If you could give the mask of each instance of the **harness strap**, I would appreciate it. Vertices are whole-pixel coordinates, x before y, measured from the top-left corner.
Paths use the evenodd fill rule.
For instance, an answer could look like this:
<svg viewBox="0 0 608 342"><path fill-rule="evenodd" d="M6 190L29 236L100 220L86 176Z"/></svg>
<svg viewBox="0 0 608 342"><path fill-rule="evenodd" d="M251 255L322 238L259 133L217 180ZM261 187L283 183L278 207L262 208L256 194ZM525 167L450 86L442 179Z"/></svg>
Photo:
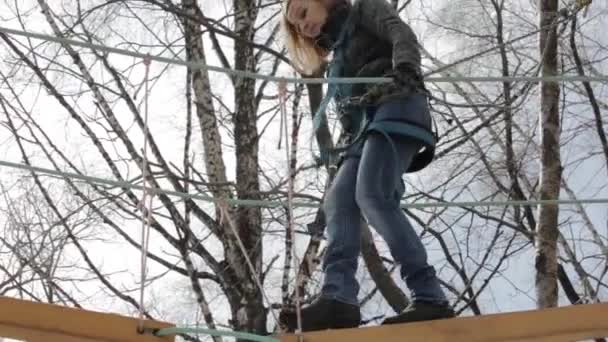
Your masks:
<svg viewBox="0 0 608 342"><path fill-rule="evenodd" d="M423 148L414 158L407 172L416 172L422 170L431 163L434 157L435 153L436 138L434 134L427 129L416 124L403 120L394 119L394 120L366 121L357 135L350 143L342 147L335 148L328 151L330 153L340 153L345 152L361 140L365 139L370 132L376 132L383 135L390 142L394 157L398 157L396 148L393 141L393 136L404 136L413 138L423 143Z"/></svg>
<svg viewBox="0 0 608 342"><path fill-rule="evenodd" d="M434 157L436 140L434 135L426 129L414 124L403 121L391 120L382 120L384 121L372 122L366 130L366 134L372 131L378 132L386 137L391 144L394 155L394 157L398 157L396 148L393 141L392 136L398 135L412 137L424 143L423 150L417 153L412 162L412 163L406 172L414 172L422 170L431 163Z"/></svg>
<svg viewBox="0 0 608 342"><path fill-rule="evenodd" d="M367 129L367 131L378 131L385 132L388 134L401 135L410 136L425 143L425 145L430 146L435 146L435 139L433 134L427 130L408 122L399 120L383 120L381 121L376 121L371 123Z"/></svg>
<svg viewBox="0 0 608 342"><path fill-rule="evenodd" d="M353 27L352 23L355 11L351 10L341 29L340 33L336 41L333 45L331 49L335 54L328 68L328 77L335 78L339 77L342 70L344 59L344 43L345 45L347 35L352 31ZM335 98L338 93L340 85L334 82L330 82L328 85L327 91L318 108L313 117L313 131L317 132L321 126L322 122L326 122L326 118L325 111L330 101ZM327 163L329 162L329 149L324 146L319 146L321 155L321 160ZM349 87L352 85L342 85L342 87Z"/></svg>

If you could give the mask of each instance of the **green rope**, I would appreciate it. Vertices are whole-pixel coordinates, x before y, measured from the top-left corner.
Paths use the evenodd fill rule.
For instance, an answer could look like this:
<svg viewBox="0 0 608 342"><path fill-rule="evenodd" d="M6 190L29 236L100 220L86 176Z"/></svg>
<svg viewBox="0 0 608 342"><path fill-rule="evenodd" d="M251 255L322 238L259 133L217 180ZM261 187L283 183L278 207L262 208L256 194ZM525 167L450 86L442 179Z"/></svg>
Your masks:
<svg viewBox="0 0 608 342"><path fill-rule="evenodd" d="M511 200L487 202L479 201L453 202L415 203L402 203L400 208L410 208L415 209L445 207L479 207L502 206L543 205L588 204L608 204L608 198L598 198L594 199L552 200L527 200L521 201ZM65 178L79 179L91 183L110 185L119 188L144 190L143 186L138 185L128 182L111 180L55 170L21 164L0 160L0 166L4 166L12 168L25 170L58 176ZM225 202L229 204L243 206L273 208L286 206L286 203L279 201L240 199L226 199ZM208 195L192 194L169 190L155 188L153 193L160 193L174 196L185 199L193 199L210 202L216 202L220 200ZM293 206L298 207L319 208L321 204L313 202L300 202L294 201Z"/></svg>
<svg viewBox="0 0 608 342"><path fill-rule="evenodd" d="M138 185L125 181L119 181L84 175L43 168L39 167L21 164L0 160L0 166L4 166L12 168L25 170L47 174L57 176L64 178L78 179L93 184L99 184L113 186L109 190L116 188L144 190L143 186ZM195 194L191 194L158 188L154 188L153 191L156 194L160 193L174 196L186 199L193 199L210 202L215 202L220 200L210 196ZM279 207L284 204L278 201L274 202L259 200L251 200L243 199L239 200L231 199L226 199L225 202L236 205L249 206L272 207ZM318 205L311 203L302 203L301 206L315 207ZM152 192L152 189L145 189Z"/></svg>
<svg viewBox="0 0 608 342"><path fill-rule="evenodd" d="M367 77L315 78L280 77L241 70L218 67L196 62L187 61L159 56L153 56L146 54L128 50L110 47L105 45L97 44L39 33L17 30L4 27L0 27L0 32L12 35L32 38L64 44L83 47L105 52L138 58L148 58L151 60L169 64L185 66L195 69L200 69L233 75L239 77L244 77L262 80L279 82L309 84L334 83L338 84L365 83L387 83L393 80L388 77ZM462 77L458 76L444 77L426 77L424 82L431 82L435 83L444 82L503 82L507 81L512 82L557 82L561 81L568 82L599 82L603 83L608 82L608 75L593 76L563 75L561 76L547 76L537 77L515 76L479 77Z"/></svg>
<svg viewBox="0 0 608 342"><path fill-rule="evenodd" d="M176 327L172 328L166 328L160 329L153 334L160 337L172 335L183 334L203 334L213 336L220 336L235 337L239 339L243 339L251 341L264 342L281 342L278 339L270 337L264 336L248 333L225 330L210 329L206 328L192 327Z"/></svg>

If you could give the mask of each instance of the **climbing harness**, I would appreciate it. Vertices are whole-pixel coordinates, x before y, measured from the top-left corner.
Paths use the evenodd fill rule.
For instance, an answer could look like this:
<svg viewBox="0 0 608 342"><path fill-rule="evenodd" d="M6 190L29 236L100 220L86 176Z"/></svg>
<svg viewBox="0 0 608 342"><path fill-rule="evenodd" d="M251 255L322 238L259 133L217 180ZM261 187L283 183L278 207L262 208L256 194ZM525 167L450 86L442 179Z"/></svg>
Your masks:
<svg viewBox="0 0 608 342"><path fill-rule="evenodd" d="M381 134L388 139L397 158L397 152L391 135L405 135L424 143L424 149L416 155L412 164L406 172L415 172L424 168L433 160L438 136L435 132L410 121L405 118L376 121L371 120L378 106L360 104L361 97L352 97L352 83L343 84L329 83L327 91L313 117L313 131L318 132L322 122L326 122L326 109L329 103L333 99L342 115L347 115L357 123L358 129L354 132L352 140L343 146L332 148L320 145L320 160L331 168L336 167L338 154L346 152L356 144L364 140L369 133L376 132ZM344 58L348 37L354 30L353 20L355 11L351 9L336 41L330 49L334 52L334 56L328 67L327 78L339 78L343 70Z"/></svg>

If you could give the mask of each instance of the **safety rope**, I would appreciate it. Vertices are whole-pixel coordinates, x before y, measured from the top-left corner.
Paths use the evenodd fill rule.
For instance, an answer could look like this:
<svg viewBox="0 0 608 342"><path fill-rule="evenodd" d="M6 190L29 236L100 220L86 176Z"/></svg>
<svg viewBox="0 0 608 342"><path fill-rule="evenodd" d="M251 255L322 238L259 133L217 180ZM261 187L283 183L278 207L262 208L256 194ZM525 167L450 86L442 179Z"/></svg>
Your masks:
<svg viewBox="0 0 608 342"><path fill-rule="evenodd" d="M175 335L180 334L203 334L211 336L219 336L234 337L238 339L261 342L282 342L277 339L272 337L264 336L243 332L224 330L212 329L196 327L172 327L170 328L163 328L153 332L154 335L160 337Z"/></svg>
<svg viewBox="0 0 608 342"><path fill-rule="evenodd" d="M145 75L144 82L145 86L144 95L144 145L141 165L142 171L142 182L143 186L142 197L138 206L142 216L141 243L141 258L140 281L139 325L139 331L144 331L144 300L145 284L147 276L147 254L149 246L150 224L152 217L152 206L154 194L153 182L150 182L150 187L145 186L148 181L148 161L147 156L149 128L148 124L149 104L149 75L151 60L144 57L143 62L145 66Z"/></svg>
<svg viewBox="0 0 608 342"><path fill-rule="evenodd" d="M195 69L201 69L228 74L235 76L251 78L276 82L298 83L303 84L342 83L384 83L391 82L393 78L385 77L352 77L330 78L315 78L281 77L234 69L218 67L202 63L159 56L149 56L150 60L169 64L185 66ZM608 75L591 76L567 75L562 76L542 77L512 76L503 76L495 77L491 76L475 77L456 76L452 77L425 77L425 82L438 83L469 82L560 82L608 82ZM139 58L146 58L147 54L97 44L32 32L0 27L0 32L8 34L55 42L88 48L101 51ZM443 71L448 67L452 67L471 58L465 58L439 69ZM494 47L473 56L478 57L496 49ZM438 69L427 74L438 74Z"/></svg>
<svg viewBox="0 0 608 342"><path fill-rule="evenodd" d="M299 266L299 261L295 250L296 238L294 223L293 204L294 183L296 152L296 136L293 137L290 145L289 140L288 119L286 106L287 92L287 86L286 82L279 82L279 99L285 142L286 157L288 174L288 219L287 226L291 241L291 256L295 273L295 298L297 322L297 328L296 333L301 342L303 337L301 335L302 327L301 304L299 286L300 288ZM294 125L297 123L294 120Z"/></svg>
<svg viewBox="0 0 608 342"><path fill-rule="evenodd" d="M572 200L521 200L487 201L438 202L422 203L402 203L400 208L409 209L436 208L459 207L492 207L536 205L549 205L559 204L563 205L572 204L608 204L608 197L604 198L591 198ZM36 172L66 178L78 179L93 184L103 184L121 188L130 189L143 190L142 186L125 181L119 181L67 172L29 165L0 160L0 166ZM284 207L285 203L281 201L242 199L222 199L227 204L249 207L258 207L271 208ZM154 188L154 194L163 194L184 199L192 199L209 202L218 202L218 199L210 196L182 192L159 188ZM319 202L302 202L293 200L293 207L306 208L320 208Z"/></svg>
<svg viewBox="0 0 608 342"><path fill-rule="evenodd" d="M144 333L144 303L145 283L147 276L147 253L149 246L150 224L152 217L152 205L155 192L152 181L150 187L146 186L148 175L148 157L147 159L149 127L148 123L149 111L149 75L151 60L147 55L143 60L145 67L145 76L144 81L145 87L144 94L144 143L142 161L143 185L142 198L139 203L142 214L141 249L140 292L139 315L138 330ZM220 201L219 206L222 214L220 218L221 223L227 222L231 229L245 259L257 286L270 307L271 304L248 254L231 218L225 202ZM213 335L233 336L256 341L276 341L275 339L271 339L253 334L197 328L191 331ZM275 313L271 310L273 316L277 324L279 322ZM181 333L189 328L181 328Z"/></svg>

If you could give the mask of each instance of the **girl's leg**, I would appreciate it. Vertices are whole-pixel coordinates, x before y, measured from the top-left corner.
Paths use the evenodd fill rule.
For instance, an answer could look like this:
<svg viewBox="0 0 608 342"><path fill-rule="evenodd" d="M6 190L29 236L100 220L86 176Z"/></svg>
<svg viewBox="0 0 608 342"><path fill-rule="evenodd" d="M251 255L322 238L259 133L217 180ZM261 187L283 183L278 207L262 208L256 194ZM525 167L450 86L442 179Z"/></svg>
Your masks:
<svg viewBox="0 0 608 342"><path fill-rule="evenodd" d="M436 275L434 267L428 264L426 251L417 234L399 205L404 188L401 176L409 166L420 145L412 140L402 138L398 139L392 138L397 155L393 151L389 138L377 133L373 133L368 136L364 147L358 174L356 193L356 200L363 214L371 226L375 228L385 240L393 257L401 266L401 274L411 292L412 302L424 302L443 305L447 302Z"/></svg>
<svg viewBox="0 0 608 342"><path fill-rule="evenodd" d="M323 206L326 222L326 232L328 244L323 266L325 275L322 291L322 297L358 306L357 295L359 291L359 285L355 277L358 265L358 258L360 250L361 222L361 212L355 200L356 179L359 162L359 158L352 157L345 160L342 164L326 196Z"/></svg>
<svg viewBox="0 0 608 342"><path fill-rule="evenodd" d="M345 160L342 164L331 186L326 195L323 207L326 220L328 244L323 266L325 274L321 294L316 301L301 309L302 319L302 330L307 331L344 328L354 328L360 324L361 317L357 297L359 285L355 277L360 247L361 221L361 214L355 200L355 191L357 171L360 159L352 157ZM297 317L296 312L281 312L280 321L286 326L288 331L292 331L296 329Z"/></svg>

